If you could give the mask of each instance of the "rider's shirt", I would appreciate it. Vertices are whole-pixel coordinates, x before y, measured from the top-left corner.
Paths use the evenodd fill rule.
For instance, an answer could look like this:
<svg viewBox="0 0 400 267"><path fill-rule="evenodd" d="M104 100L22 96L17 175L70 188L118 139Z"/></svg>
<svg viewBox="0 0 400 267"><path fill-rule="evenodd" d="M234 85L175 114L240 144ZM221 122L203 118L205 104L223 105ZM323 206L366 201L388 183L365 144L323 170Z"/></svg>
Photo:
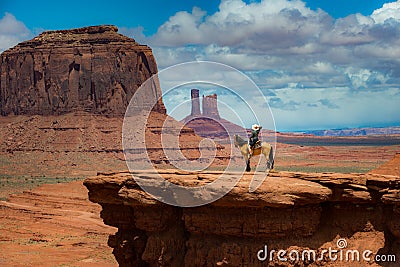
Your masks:
<svg viewBox="0 0 400 267"><path fill-rule="evenodd" d="M258 127L260 128L256 130L252 130L249 142L250 146L254 146L259 140L258 136L262 127Z"/></svg>

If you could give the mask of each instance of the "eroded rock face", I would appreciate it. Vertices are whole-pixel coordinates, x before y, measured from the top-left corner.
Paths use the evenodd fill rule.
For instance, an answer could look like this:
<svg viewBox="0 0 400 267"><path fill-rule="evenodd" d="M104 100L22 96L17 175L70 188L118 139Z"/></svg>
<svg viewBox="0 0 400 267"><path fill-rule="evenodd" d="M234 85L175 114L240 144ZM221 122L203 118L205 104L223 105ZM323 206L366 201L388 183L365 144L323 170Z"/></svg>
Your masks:
<svg viewBox="0 0 400 267"><path fill-rule="evenodd" d="M198 89L192 89L191 92L191 99L192 105L191 112L191 116L200 116L201 114L200 108L199 91Z"/></svg>
<svg viewBox="0 0 400 267"><path fill-rule="evenodd" d="M129 101L137 89L145 81L157 72L157 66L151 50L148 46L138 44L135 40L117 33L118 29L114 26L94 26L70 30L48 31L43 33L31 40L23 42L1 54L0 109L2 115L14 114L19 115L23 114L32 115L36 114L49 115L56 115L78 110L111 115L120 115L124 114ZM158 99L161 95L160 87L146 93L145 104L150 99ZM165 114L165 107L160 99L154 110Z"/></svg>
<svg viewBox="0 0 400 267"><path fill-rule="evenodd" d="M155 200L141 189L129 173L106 173L87 179L84 183L89 190L90 200L101 205L103 209L101 215L106 224L118 227L118 232L109 238L109 245L114 248L114 254L120 266L317 266L329 264L329 266L366 266L366 262L355 263L331 262L327 259L317 261L279 261L275 256L272 260L260 261L256 253L267 244L269 249L299 250L312 249L319 252L330 247L337 249L338 238L346 238L348 249L371 250L373 254L393 254L400 260L400 211L400 179L396 176L369 174L300 173L286 172L270 173L258 190L252 193L247 192L252 174L245 174L231 192L212 204L200 207L186 208L165 205ZM218 176L219 172L190 173L173 170L163 170L160 175L177 185L198 186L210 182ZM143 171L132 173L135 177L147 179L148 183L157 186L153 173ZM233 178L238 174L228 174ZM199 194L199 198L208 198Z"/></svg>
<svg viewBox="0 0 400 267"><path fill-rule="evenodd" d="M217 94L211 94L213 95L204 96L202 101L203 103L203 115L207 117L211 117L216 119L220 119L217 103Z"/></svg>

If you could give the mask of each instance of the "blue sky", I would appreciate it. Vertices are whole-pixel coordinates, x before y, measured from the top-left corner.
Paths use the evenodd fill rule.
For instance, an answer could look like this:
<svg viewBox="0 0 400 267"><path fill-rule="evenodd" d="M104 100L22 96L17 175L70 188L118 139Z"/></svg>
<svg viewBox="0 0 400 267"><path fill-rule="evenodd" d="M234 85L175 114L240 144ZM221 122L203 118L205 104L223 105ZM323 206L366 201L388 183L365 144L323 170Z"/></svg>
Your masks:
<svg viewBox="0 0 400 267"><path fill-rule="evenodd" d="M80 27L89 25L106 24L113 24L122 27L137 27L142 26L146 34L154 34L160 25L167 21L169 17L180 11L191 11L195 5L211 14L217 11L221 0L176 0L128 1L122 1L118 0L110 1L101 0L93 1L83 1L71 0L67 2L59 1L36 1L14 0L2 0L0 4L0 9L1 13L8 12L14 15L17 19L21 21L31 30L50 29L65 29L73 27ZM305 1L307 5L314 10L321 8L335 18L344 17L351 14L360 13L364 15L369 15L376 9L382 7L383 4L392 1L378 0L338 0L334 1L328 0L314 0L312 1ZM258 2L246 0L246 3Z"/></svg>
<svg viewBox="0 0 400 267"><path fill-rule="evenodd" d="M330 0L299 1L275 0L242 1L238 0L197 0L111 1L67 1L33 1L3 0L0 4L0 52L45 30L71 28L101 24L113 24L119 27L120 32L152 47L160 70L178 63L196 60L206 60L224 63L240 70L253 79L267 98L273 112L278 130L293 130L371 126L381 126L400 125L400 9L400 1ZM187 100L189 94L177 96L167 103L167 107L173 107L177 102Z"/></svg>

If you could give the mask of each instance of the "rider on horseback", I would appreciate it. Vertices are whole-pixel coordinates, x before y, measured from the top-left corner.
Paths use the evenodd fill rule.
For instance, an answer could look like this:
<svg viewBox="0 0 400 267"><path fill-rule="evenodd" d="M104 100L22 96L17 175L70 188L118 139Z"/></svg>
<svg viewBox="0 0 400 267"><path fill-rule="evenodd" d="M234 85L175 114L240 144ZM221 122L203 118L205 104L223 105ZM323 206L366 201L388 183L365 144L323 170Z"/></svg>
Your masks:
<svg viewBox="0 0 400 267"><path fill-rule="evenodd" d="M257 124L253 124L252 126L252 130L251 135L249 139L249 152L251 155L254 148L255 148L256 144L260 142L259 138L258 137L259 133L262 128L263 127Z"/></svg>

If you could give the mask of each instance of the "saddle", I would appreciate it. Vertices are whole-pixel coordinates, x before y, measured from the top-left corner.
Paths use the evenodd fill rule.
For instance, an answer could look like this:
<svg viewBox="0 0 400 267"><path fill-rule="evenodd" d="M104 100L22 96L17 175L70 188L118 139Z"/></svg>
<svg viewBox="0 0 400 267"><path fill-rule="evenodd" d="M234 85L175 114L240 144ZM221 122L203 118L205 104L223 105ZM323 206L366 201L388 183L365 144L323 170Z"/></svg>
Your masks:
<svg viewBox="0 0 400 267"><path fill-rule="evenodd" d="M261 147L261 140L259 140L254 144L255 145L251 148L254 149Z"/></svg>
<svg viewBox="0 0 400 267"><path fill-rule="evenodd" d="M253 145L255 146L252 146L248 145L249 153L252 154L253 154L252 152L256 149L261 147L261 140L259 140Z"/></svg>

